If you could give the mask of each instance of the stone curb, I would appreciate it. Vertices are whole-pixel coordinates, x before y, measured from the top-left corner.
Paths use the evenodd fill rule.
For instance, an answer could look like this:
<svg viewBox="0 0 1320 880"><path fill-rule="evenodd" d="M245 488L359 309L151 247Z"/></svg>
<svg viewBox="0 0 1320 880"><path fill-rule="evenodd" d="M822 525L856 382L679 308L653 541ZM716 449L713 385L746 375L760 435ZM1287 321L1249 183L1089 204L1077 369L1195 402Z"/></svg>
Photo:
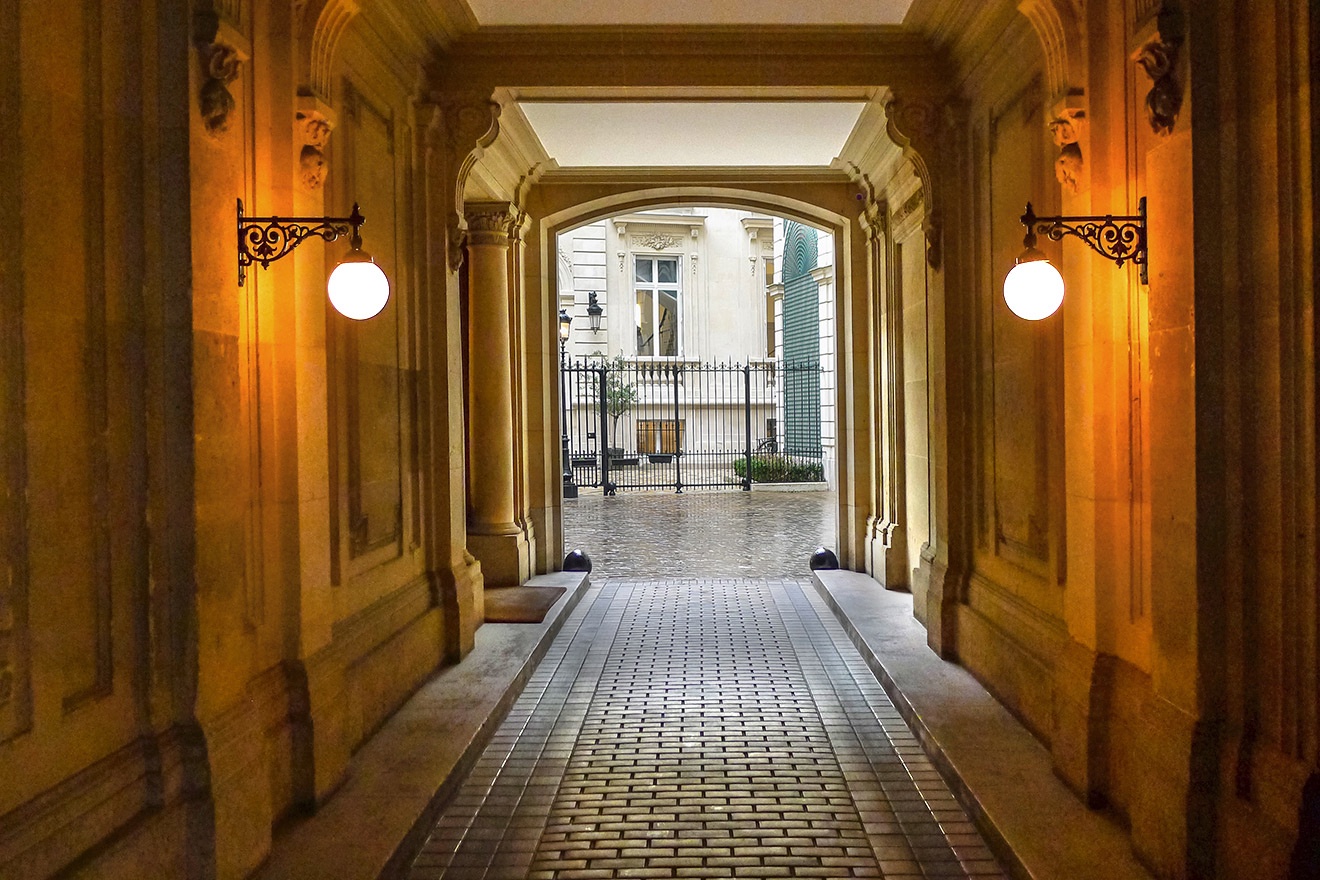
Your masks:
<svg viewBox="0 0 1320 880"><path fill-rule="evenodd" d="M925 630L912 616L912 595L886 590L867 575L846 571L813 571L811 581L826 602L1001 863L1016 880L1152 880L1152 875L1137 862L1125 832L1112 817L1087 808L1054 773L1049 752L966 669L941 659L925 645Z"/></svg>

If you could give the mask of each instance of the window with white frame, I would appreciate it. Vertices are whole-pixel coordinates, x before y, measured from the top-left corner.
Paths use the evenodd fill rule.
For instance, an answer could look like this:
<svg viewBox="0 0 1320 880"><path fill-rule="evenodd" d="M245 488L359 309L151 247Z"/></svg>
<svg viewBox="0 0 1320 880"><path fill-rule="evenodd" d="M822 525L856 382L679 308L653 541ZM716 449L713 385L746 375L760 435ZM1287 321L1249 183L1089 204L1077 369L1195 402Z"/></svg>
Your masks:
<svg viewBox="0 0 1320 880"><path fill-rule="evenodd" d="M647 256L637 255L634 259L636 354L640 356L680 357L680 323L681 275L678 256Z"/></svg>

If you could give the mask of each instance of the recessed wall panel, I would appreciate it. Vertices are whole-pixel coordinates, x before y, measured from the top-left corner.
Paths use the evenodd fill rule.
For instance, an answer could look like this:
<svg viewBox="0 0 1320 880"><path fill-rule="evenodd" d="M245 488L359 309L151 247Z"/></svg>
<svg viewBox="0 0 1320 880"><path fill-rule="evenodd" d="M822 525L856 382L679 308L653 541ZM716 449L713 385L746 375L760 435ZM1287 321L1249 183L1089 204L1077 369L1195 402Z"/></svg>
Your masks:
<svg viewBox="0 0 1320 880"><path fill-rule="evenodd" d="M1023 228L1019 220L1027 201L1035 199L1038 213L1051 213L1051 206L1043 201L1049 193L1040 170L1044 161L1042 143L1047 136L1035 87L1028 87L992 118L989 191L991 276L988 285L989 330L986 386L990 399L984 411L989 420L982 435L988 440L985 463L989 470L986 485L991 495L987 507L996 554L1010 562L1044 574L1051 554L1052 505L1049 475L1055 457L1062 454L1056 443L1053 420L1059 417L1060 365L1060 315L1034 322L1021 319L1008 310L1002 298L1003 278L1023 248ZM1055 246L1046 241L1041 245L1046 251Z"/></svg>
<svg viewBox="0 0 1320 880"><path fill-rule="evenodd" d="M360 322L342 320L346 350L346 420L348 451L349 539L351 554L355 557L399 541L402 525L401 378L399 352L399 306L395 221L397 208L393 120L360 95L350 92L350 107L354 192L368 221L364 228L364 244L396 286L384 311L371 320Z"/></svg>

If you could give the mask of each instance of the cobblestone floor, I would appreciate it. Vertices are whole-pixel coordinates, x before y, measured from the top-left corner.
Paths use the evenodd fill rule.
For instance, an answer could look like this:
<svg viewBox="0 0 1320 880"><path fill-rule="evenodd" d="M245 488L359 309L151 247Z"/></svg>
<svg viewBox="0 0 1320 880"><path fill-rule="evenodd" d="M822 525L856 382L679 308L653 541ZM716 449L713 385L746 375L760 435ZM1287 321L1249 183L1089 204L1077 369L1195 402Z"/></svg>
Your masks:
<svg viewBox="0 0 1320 880"><path fill-rule="evenodd" d="M564 502L565 549L582 549L590 555L597 576L651 576L659 572L671 576L725 577L770 576L806 576L810 554L819 546L837 549L836 494L825 491L787 492L755 489L751 491L621 492L613 498L591 493Z"/></svg>
<svg viewBox="0 0 1320 880"><path fill-rule="evenodd" d="M988 849L831 613L804 581L795 579L609 579L589 589L438 823L412 866L410 880L475 880L710 877L1004 878Z"/></svg>

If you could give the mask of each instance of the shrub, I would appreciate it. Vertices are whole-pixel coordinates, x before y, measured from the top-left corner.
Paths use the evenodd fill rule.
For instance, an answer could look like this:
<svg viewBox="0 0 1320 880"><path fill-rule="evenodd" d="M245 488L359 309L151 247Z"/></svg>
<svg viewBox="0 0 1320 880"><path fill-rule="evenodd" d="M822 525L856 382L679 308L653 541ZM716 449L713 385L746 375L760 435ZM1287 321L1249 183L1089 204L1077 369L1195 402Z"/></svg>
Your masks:
<svg viewBox="0 0 1320 880"><path fill-rule="evenodd" d="M751 459L751 474L753 482L768 483L801 482L819 482L824 480L823 464L817 461L797 461L785 455L754 455ZM735 472L741 479L746 477L746 459L739 458L734 463Z"/></svg>

